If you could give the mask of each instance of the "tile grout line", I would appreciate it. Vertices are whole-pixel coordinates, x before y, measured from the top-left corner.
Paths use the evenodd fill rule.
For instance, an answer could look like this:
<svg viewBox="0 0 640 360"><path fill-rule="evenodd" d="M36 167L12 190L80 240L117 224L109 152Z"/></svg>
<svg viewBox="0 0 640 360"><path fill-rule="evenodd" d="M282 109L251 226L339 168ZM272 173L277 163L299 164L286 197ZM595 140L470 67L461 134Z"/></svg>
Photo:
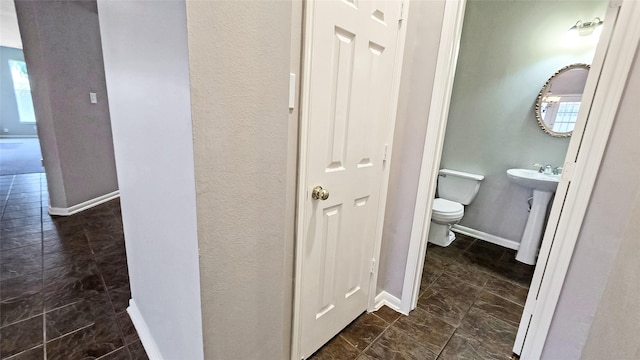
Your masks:
<svg viewBox="0 0 640 360"><path fill-rule="evenodd" d="M12 326L21 322L27 321L35 318L39 316L43 315L43 313L39 313L39 314L34 315L18 320L7 324L2 326L1 328L5 328L11 326Z"/></svg>
<svg viewBox="0 0 640 360"><path fill-rule="evenodd" d="M112 351L97 358L96 360L104 359L108 356L122 349L123 349L128 352L128 348L127 350L126 346L122 346Z"/></svg>
<svg viewBox="0 0 640 360"><path fill-rule="evenodd" d="M40 218L41 252L41 272L42 282L41 287L42 309L43 335L43 359L46 360L48 359L47 350L47 328L46 324L45 299L45 287L44 264L44 242L43 219L44 215L42 206L40 206ZM40 203L42 200L42 176L40 176Z"/></svg>
<svg viewBox="0 0 640 360"><path fill-rule="evenodd" d="M39 347L39 346L43 346L44 347L43 345L37 345L32 347L14 354L8 357L2 358L4 360L9 360L18 359L19 356L22 355L27 352L35 349Z"/></svg>
<svg viewBox="0 0 640 360"><path fill-rule="evenodd" d="M393 321L389 323L386 324L388 324L382 332L363 349L362 350L358 355L359 356L362 354L376 343L395 322L397 322L400 317L398 317ZM375 316L381 319L380 317L372 313Z"/></svg>
<svg viewBox="0 0 640 360"><path fill-rule="evenodd" d="M446 274L454 278L459 280L468 285L473 286L479 289L478 293L469 307L464 314L460 319L454 330L440 350L436 357L440 356L455 334L458 330L462 323L462 322L468 314L470 310L473 306L477 300L480 294L484 290L486 283L481 286L475 286L463 280L449 274L445 270L442 275ZM458 257L468 250L475 242L474 240L470 246L465 250L458 255Z"/></svg>
<svg viewBox="0 0 640 360"><path fill-rule="evenodd" d="M448 339L447 340L447 341L438 354L438 358L439 357L453 337L454 335L459 329L462 324L462 322L466 317L478 298L480 293L483 291L485 285L483 285L471 304L462 317L459 321L457 325L455 325L455 329Z"/></svg>
<svg viewBox="0 0 640 360"><path fill-rule="evenodd" d="M88 328L96 324L93 322L89 324L81 327L69 332L64 334L65 335L58 336L49 340L49 342L51 342L59 339L65 337L69 336L76 333L80 331Z"/></svg>
<svg viewBox="0 0 640 360"><path fill-rule="evenodd" d="M8 204L9 196L13 187L13 185L15 181L15 175L13 175L11 181L10 186L9 184L9 189L5 198L4 204L3 204L0 216L0 220L4 215L4 214L7 204Z"/></svg>
<svg viewBox="0 0 640 360"><path fill-rule="evenodd" d="M116 324L123 346L131 359L131 355L129 351L127 343L118 318L118 313L115 308L112 301L110 292L108 288L104 279L103 273L98 264L97 261L96 253L94 253L90 243L89 244L96 267L100 275L100 277L103 286L112 311L114 320Z"/></svg>

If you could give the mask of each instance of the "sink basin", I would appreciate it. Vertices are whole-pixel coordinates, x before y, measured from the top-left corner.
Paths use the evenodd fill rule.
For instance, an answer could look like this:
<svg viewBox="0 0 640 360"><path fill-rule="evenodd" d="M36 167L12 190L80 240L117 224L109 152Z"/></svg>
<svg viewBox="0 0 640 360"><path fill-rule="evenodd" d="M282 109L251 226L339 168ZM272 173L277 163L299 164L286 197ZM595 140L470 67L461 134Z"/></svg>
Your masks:
<svg viewBox="0 0 640 360"><path fill-rule="evenodd" d="M555 191L560 180L561 175L555 175L539 173L538 171L529 169L510 169L506 171L509 179L522 186L536 190L546 192L555 192Z"/></svg>

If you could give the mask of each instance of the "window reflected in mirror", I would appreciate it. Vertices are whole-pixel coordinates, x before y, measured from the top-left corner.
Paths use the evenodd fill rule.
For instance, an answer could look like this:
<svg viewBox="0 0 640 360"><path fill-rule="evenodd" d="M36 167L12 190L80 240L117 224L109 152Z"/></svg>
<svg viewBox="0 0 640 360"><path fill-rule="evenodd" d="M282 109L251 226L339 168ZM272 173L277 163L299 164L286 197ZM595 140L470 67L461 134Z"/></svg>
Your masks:
<svg viewBox="0 0 640 360"><path fill-rule="evenodd" d="M552 76L544 85L538 96L536 104L536 117L541 128L549 135L559 137L570 137L577 119L590 66L586 64L573 64L561 69Z"/></svg>

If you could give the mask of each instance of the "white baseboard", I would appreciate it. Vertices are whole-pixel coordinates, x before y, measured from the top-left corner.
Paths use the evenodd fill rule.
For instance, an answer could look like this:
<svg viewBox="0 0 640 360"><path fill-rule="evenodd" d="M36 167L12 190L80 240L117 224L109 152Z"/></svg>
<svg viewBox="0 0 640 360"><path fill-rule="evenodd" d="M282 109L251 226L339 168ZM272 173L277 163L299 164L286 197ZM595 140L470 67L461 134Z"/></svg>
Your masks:
<svg viewBox="0 0 640 360"><path fill-rule="evenodd" d="M38 135L6 135L2 134L4 135L0 135L0 138L10 139L13 138L17 139L22 138L38 138Z"/></svg>
<svg viewBox="0 0 640 360"><path fill-rule="evenodd" d="M127 311L136 330L149 359L152 360L161 360L163 359L155 341L152 336L134 300L131 298Z"/></svg>
<svg viewBox="0 0 640 360"><path fill-rule="evenodd" d="M50 215L59 216L69 216L90 208L101 204L119 197L119 190L101 196L67 208L53 207L49 206L48 211Z"/></svg>
<svg viewBox="0 0 640 360"><path fill-rule="evenodd" d="M375 302L374 311L378 310L385 305L394 310L405 315L409 315L401 310L401 301L400 299L385 291L381 291L375 298Z"/></svg>
<svg viewBox="0 0 640 360"><path fill-rule="evenodd" d="M518 241L507 239L483 232L478 230L456 224L452 226L452 231L465 235L469 236L492 243L501 246L511 249L518 250L520 244Z"/></svg>

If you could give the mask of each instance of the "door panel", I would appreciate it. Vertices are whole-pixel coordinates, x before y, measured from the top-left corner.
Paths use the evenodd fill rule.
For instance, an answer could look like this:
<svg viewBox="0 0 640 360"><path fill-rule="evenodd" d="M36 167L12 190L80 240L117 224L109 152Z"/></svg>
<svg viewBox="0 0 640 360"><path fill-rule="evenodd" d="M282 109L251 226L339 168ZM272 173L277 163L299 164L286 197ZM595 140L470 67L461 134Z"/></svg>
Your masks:
<svg viewBox="0 0 640 360"><path fill-rule="evenodd" d="M306 198L299 204L303 221L302 235L298 245L303 247L301 262L300 329L301 357L309 356L367 309L376 231L383 179L386 175L384 159L385 145L391 141L389 137L393 102L392 86L401 4L395 1L339 1L309 1L308 8L312 15L307 30L312 32L308 59L307 108L307 135L305 158L302 162L300 185L309 191ZM327 200L312 200L311 189L319 184L331 193Z"/></svg>

